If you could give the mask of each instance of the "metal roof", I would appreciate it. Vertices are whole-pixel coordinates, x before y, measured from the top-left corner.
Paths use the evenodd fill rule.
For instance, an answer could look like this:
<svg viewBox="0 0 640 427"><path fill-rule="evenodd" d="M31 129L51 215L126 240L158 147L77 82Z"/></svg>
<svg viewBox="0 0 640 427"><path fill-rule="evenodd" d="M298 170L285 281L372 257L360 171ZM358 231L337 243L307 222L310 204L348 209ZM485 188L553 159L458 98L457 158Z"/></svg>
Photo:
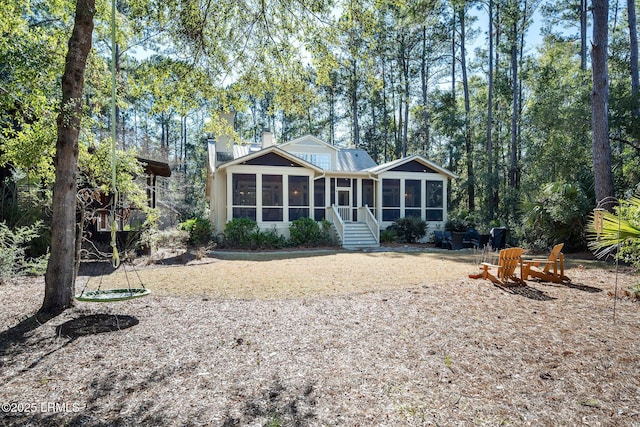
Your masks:
<svg viewBox="0 0 640 427"><path fill-rule="evenodd" d="M337 154L337 161L336 170L341 171L359 171L377 166L374 161L366 151L361 149L354 149L340 148Z"/></svg>

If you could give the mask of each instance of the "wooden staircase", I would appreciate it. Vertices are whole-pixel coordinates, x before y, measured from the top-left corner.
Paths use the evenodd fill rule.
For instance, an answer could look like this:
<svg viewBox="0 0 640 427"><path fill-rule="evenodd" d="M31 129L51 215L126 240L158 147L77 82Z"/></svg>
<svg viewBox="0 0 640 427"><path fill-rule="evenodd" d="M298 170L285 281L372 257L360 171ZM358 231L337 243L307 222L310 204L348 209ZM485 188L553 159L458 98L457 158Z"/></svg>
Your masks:
<svg viewBox="0 0 640 427"><path fill-rule="evenodd" d="M344 222L344 236L342 246L346 249L351 249L355 250L364 248L379 247L379 244L367 224L363 222Z"/></svg>

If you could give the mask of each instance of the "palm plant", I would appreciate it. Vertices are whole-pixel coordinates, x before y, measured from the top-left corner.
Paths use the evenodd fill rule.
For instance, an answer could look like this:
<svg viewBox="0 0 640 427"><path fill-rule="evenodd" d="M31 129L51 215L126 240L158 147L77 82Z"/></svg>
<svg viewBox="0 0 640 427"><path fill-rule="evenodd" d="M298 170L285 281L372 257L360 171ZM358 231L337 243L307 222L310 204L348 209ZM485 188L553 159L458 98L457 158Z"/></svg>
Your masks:
<svg viewBox="0 0 640 427"><path fill-rule="evenodd" d="M640 267L640 196L634 196L626 200L620 200L619 205L615 207L613 212L602 210L596 210L590 220L588 226L589 247L599 259L615 252L626 261L633 263L636 267Z"/></svg>

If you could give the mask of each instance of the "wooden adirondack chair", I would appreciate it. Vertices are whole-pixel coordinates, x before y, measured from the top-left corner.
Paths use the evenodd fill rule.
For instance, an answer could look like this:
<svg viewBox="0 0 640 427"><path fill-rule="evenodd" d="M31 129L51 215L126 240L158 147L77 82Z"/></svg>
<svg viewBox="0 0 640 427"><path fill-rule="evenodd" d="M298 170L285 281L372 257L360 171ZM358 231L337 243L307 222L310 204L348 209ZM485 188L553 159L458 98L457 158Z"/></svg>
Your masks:
<svg viewBox="0 0 640 427"><path fill-rule="evenodd" d="M544 259L522 259L522 277L525 281L530 277L543 281L558 283L572 280L564 275L564 254L561 252L564 244L561 243L554 246L548 258Z"/></svg>
<svg viewBox="0 0 640 427"><path fill-rule="evenodd" d="M497 265L484 262L480 264L481 274L472 277L487 279L496 284L503 286L510 284L525 284L523 280L516 275L516 271L517 267L521 266L521 256L523 252L523 248L507 248L500 251Z"/></svg>

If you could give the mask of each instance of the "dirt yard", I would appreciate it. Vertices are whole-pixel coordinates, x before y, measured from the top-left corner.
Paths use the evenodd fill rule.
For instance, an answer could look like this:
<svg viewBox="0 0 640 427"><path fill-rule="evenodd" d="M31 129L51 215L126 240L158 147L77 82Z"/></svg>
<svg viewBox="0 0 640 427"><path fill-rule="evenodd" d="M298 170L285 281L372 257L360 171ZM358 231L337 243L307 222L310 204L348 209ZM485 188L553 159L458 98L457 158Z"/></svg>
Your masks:
<svg viewBox="0 0 640 427"><path fill-rule="evenodd" d="M0 425L299 426L422 426L427 425L640 426L640 304L632 298L612 299L616 278L614 267L577 259L569 261L571 283L561 285L532 282L507 292L483 280L468 279L484 256L470 252L354 252L314 251L295 254L218 254L216 258L175 254L127 273L133 285L138 286L137 275L153 293L145 298L115 303L77 303L75 308L41 325L32 317L44 297L42 277L0 286L0 405ZM124 287L121 273L101 275L98 269L84 268L77 287L79 292L89 277L88 288ZM639 279L622 268L617 276L617 289L625 289Z"/></svg>

